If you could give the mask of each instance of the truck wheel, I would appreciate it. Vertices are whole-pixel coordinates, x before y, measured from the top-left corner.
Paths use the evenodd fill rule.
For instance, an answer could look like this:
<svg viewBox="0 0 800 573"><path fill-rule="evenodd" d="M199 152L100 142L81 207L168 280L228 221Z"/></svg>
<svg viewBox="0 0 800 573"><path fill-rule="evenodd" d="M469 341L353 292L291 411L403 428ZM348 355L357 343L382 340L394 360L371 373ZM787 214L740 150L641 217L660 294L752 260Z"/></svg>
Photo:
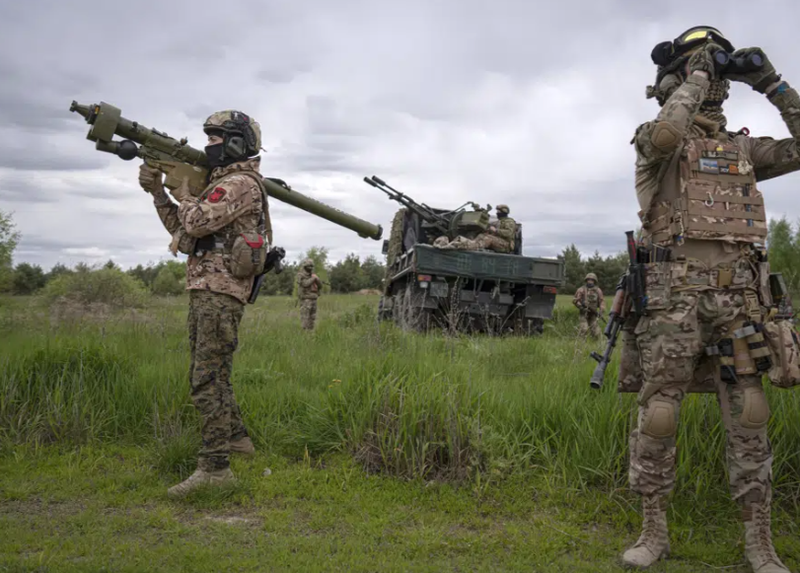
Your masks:
<svg viewBox="0 0 800 573"><path fill-rule="evenodd" d="M392 317L392 312L384 310L385 295L381 295L378 305L378 320L390 320Z"/></svg>
<svg viewBox="0 0 800 573"><path fill-rule="evenodd" d="M398 327L402 327L403 320L402 319L405 313L404 304L404 300L403 291L399 291L392 294L393 303L392 312L392 320Z"/></svg>
<svg viewBox="0 0 800 573"><path fill-rule="evenodd" d="M541 335L544 330L544 320L537 318L519 318L514 321L514 334L518 336L532 336Z"/></svg>
<svg viewBox="0 0 800 573"><path fill-rule="evenodd" d="M543 334L544 330L544 323L543 319L533 318L535 319L528 319L528 323L527 334L529 336L539 335Z"/></svg>
<svg viewBox="0 0 800 573"><path fill-rule="evenodd" d="M404 288L395 294L395 311L393 315L395 323L404 330L408 330L420 332L425 332L429 328L431 320L431 314L425 309L420 307L420 295L415 294L412 283L408 283Z"/></svg>

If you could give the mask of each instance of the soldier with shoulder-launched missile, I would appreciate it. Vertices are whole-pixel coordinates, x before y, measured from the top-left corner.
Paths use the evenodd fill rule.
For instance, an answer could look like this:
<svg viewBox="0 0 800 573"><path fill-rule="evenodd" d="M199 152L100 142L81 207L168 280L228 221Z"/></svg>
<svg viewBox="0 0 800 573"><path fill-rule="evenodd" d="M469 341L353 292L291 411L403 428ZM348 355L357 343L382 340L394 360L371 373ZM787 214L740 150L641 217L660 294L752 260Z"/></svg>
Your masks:
<svg viewBox="0 0 800 573"><path fill-rule="evenodd" d="M197 470L188 479L169 489L170 496L182 496L202 485L230 482L235 480L229 466L229 453L236 452L251 454L254 450L233 392L230 378L234 354L238 341L238 328L256 276L263 270L271 234L267 200L259 172L260 126L252 118L238 111L227 110L213 114L203 123L209 145L205 148L211 170L208 184L198 197L193 197L187 185L182 185L170 192L179 204L174 204L164 191L161 171L143 164L140 169L139 181L142 188L152 194L157 211L165 227L173 236L173 248L188 254L187 271L187 288L190 294L189 335L192 360L190 371L192 400L201 417L202 447L199 454Z"/></svg>

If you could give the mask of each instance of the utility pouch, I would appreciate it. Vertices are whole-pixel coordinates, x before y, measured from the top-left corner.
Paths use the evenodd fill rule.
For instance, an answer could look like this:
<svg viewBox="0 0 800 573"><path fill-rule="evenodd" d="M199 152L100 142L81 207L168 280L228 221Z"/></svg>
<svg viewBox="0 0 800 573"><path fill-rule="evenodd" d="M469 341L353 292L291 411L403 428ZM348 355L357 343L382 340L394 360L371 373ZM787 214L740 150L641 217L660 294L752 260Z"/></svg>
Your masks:
<svg viewBox="0 0 800 573"><path fill-rule="evenodd" d="M621 346L620 361L618 373L618 392L638 392L642 385L643 381L643 373L641 367L639 352L633 325L626 325L621 332Z"/></svg>
<svg viewBox="0 0 800 573"><path fill-rule="evenodd" d="M183 254L190 255L194 253L196 249L197 239L186 233L182 226L172 237L172 240L169 247L170 252L175 256L177 256L177 252L181 252Z"/></svg>
<svg viewBox="0 0 800 573"><path fill-rule="evenodd" d="M744 338L737 338L733 337L734 364L735 370L737 375L749 375L754 374L757 372L754 361L750 356L749 348L747 342Z"/></svg>
<svg viewBox="0 0 800 573"><path fill-rule="evenodd" d="M737 380L734 355L734 343L732 338L726 338L719 341L716 346L708 347L705 352L709 355L717 355L720 368L720 379L727 384L735 384Z"/></svg>
<svg viewBox="0 0 800 573"><path fill-rule="evenodd" d="M763 334L764 328L763 323L746 322L738 329L733 333L736 340L743 339L747 345L749 356L752 360L755 368L758 373L763 374L770 370L772 366L771 353Z"/></svg>
<svg viewBox="0 0 800 573"><path fill-rule="evenodd" d="M758 262L758 295L762 306L769 308L773 306L774 304L770 282L771 277L770 272L770 267L768 262Z"/></svg>
<svg viewBox="0 0 800 573"><path fill-rule="evenodd" d="M243 278L252 277L263 272L265 264L268 247L267 242L263 236L256 232L246 232L238 235L234 241L231 250L231 274L236 278Z"/></svg>
<svg viewBox="0 0 800 573"><path fill-rule="evenodd" d="M651 310L668 309L671 294L672 276L672 264L668 262L656 262L643 265L644 269L644 291L640 296L646 296L647 304L647 309Z"/></svg>
<svg viewBox="0 0 800 573"><path fill-rule="evenodd" d="M781 388L792 388L800 383L800 340L792 322L788 320L778 320L765 323L764 330L769 348L772 353L773 366L768 373L768 377L772 385Z"/></svg>

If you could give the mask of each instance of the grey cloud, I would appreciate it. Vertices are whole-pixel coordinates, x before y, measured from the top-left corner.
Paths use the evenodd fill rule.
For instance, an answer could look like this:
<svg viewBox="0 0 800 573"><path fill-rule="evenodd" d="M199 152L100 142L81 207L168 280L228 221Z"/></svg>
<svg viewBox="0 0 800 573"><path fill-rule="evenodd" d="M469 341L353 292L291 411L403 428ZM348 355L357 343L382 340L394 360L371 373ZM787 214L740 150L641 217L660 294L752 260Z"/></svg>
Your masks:
<svg viewBox="0 0 800 573"><path fill-rule="evenodd" d="M34 184L29 178L17 173L0 174L0 198L3 202L32 204L41 203L52 203L57 201L57 196L49 189L43 186Z"/></svg>
<svg viewBox="0 0 800 573"><path fill-rule="evenodd" d="M312 68L310 64L293 69L286 67L272 66L262 68L255 73L255 78L260 81L268 83L279 84L285 84L290 82L300 75L310 72Z"/></svg>
<svg viewBox="0 0 800 573"><path fill-rule="evenodd" d="M523 228L523 253L529 256L544 256L551 257L559 255L569 244L574 244L583 256L591 256L596 250L603 256L612 255L625 250L625 238L624 231L629 229L620 228L616 229L594 227L589 220L580 220L569 229L554 229L547 233L545 241L543 236L526 232Z"/></svg>
<svg viewBox="0 0 800 573"><path fill-rule="evenodd" d="M30 92L24 92L24 84L17 83L5 84L8 80L0 69L0 77L4 77L5 87L0 88L0 124L6 127L12 127L35 131L56 131L68 125L70 118L68 113L69 103L65 101L60 107L52 103L42 102L32 86L30 86ZM10 93L9 85L13 85L15 90L21 90L16 93Z"/></svg>
<svg viewBox="0 0 800 573"><path fill-rule="evenodd" d="M108 161L99 156L99 151L94 155L75 157L53 154L48 154L46 150L40 150L31 145L25 148L11 147L6 144L0 143L0 168L6 168L24 171L55 171L88 170L101 169L107 165Z"/></svg>
<svg viewBox="0 0 800 573"><path fill-rule="evenodd" d="M83 103L107 101L121 108L126 117L195 142L202 141L201 121L215 109L240 108L260 119L269 151L262 164L264 172L284 178L300 191L387 228L398 206L360 180L373 172L422 202L447 207L470 201L511 204L513 216L525 224L525 252L552 257L573 241L584 252L618 253L623 231L637 223L632 180L634 155L628 140L636 125L653 117L658 107L642 95L655 73L649 57L652 46L688 28L697 5L686 0L657 4L618 0L566 4L471 0L411 0L401 3L308 0L302 3L255 0L228 0L223 10L206 0L142 0L136 4L41 0L35 3L5 2L0 7L0 166L0 201L27 204L18 214L24 243L18 255L49 263L64 255L63 248L118 251L123 261L142 262L165 254L167 238L146 197L134 192L136 168L95 151L85 137L88 126L67 108L74 98ZM762 45L787 79L800 76L800 65L791 58L797 7L789 0L771 2L768 9L754 11L744 0L731 0L714 22L738 45ZM380 244L273 201L275 234L293 257L312 245L328 245L332 260L350 253L380 255ZM757 98L734 89L728 110L731 121L762 133L766 121L780 121L773 109L758 98L757 107L736 103ZM797 174L763 186L770 214L798 218ZM39 182L63 177L71 203ZM124 174L130 185L120 185L108 172ZM39 248L31 240L53 240L54 244Z"/></svg>
<svg viewBox="0 0 800 573"><path fill-rule="evenodd" d="M298 171L310 173L352 173L357 172L362 167L353 156L339 149L334 145L327 149L313 148L307 147L301 152L293 156L292 161L292 167Z"/></svg>
<svg viewBox="0 0 800 573"><path fill-rule="evenodd" d="M96 151L93 143L81 138L73 145L69 138L59 133L47 133L30 130L15 129L13 125L1 125L0 130L0 169L4 168L20 171L69 171L102 169L108 165L112 156Z"/></svg>

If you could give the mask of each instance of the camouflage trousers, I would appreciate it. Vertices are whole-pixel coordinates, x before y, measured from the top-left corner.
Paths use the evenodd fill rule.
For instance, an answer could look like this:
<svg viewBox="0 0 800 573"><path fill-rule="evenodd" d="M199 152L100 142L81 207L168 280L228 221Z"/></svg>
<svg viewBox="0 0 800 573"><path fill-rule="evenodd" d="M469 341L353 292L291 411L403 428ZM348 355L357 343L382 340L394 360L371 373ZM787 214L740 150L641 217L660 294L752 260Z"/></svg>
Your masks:
<svg viewBox="0 0 800 573"><path fill-rule="evenodd" d="M230 381L234 353L238 343L238 328L244 312L244 305L229 295L201 290L191 290L188 323L191 354L190 381L192 401L201 418L202 445L198 458L198 468L209 472L229 467L230 442L248 436Z"/></svg>
<svg viewBox="0 0 800 573"><path fill-rule="evenodd" d="M315 326L316 313L317 309L317 299L300 299L300 309L301 325L303 329L309 330L313 330Z"/></svg>
<svg viewBox="0 0 800 573"><path fill-rule="evenodd" d="M585 337L588 331L593 337L600 337L601 332L600 331L598 318L599 318L598 312L584 311L580 311L579 320L579 337Z"/></svg>
<svg viewBox="0 0 800 573"><path fill-rule="evenodd" d="M648 302L649 315L641 318L634 331L638 348L643 384L638 396L639 409L637 426L631 434L629 479L633 490L643 495L668 495L673 488L675 479L676 441L680 407L705 348L729 336L746 318L745 288L725 290L663 289L648 280L648 294L653 293ZM730 385L721 380L717 372L714 376L716 392L727 436L726 447L727 466L732 497L741 503L765 503L771 498L772 452L767 433L769 410L760 375L740 374L736 383ZM753 272L740 282L752 284Z"/></svg>
<svg viewBox="0 0 800 573"><path fill-rule="evenodd" d="M434 246L444 249L461 250L490 250L502 253L510 253L512 250L509 242L495 235L487 233L482 233L473 239L469 239L460 235L450 242L442 241L438 239L434 242Z"/></svg>

